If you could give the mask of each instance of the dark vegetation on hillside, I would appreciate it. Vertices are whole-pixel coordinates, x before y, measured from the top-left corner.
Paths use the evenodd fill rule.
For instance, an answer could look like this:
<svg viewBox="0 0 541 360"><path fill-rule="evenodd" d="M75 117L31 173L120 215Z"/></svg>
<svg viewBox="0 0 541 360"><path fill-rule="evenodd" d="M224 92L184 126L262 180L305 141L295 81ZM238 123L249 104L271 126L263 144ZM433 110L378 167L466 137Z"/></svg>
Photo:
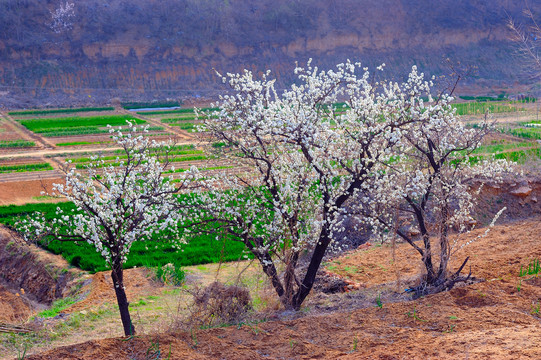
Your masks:
<svg viewBox="0 0 541 360"><path fill-rule="evenodd" d="M285 76L296 60L303 62L312 57L324 68L347 58L360 60L370 66L387 63L390 74L402 76L414 62L428 73L439 74L447 72L441 58L448 57L455 61L478 66L478 79L512 82L516 80L517 60L510 55L512 47L507 38L506 13L519 19L523 4L501 0L491 1L448 0L428 1L385 0L377 2L366 0L261 0L256 2L247 0L96 0L74 1L73 27L57 34L51 27L51 14L64 0L2 0L0 7L0 106L51 105L65 104L70 101L102 102L116 96L129 100L179 98L185 96L210 96L209 89L217 89L212 68L222 71L238 71L245 67L256 70L271 68L283 85L292 81ZM534 12L541 10L541 5L532 4Z"/></svg>

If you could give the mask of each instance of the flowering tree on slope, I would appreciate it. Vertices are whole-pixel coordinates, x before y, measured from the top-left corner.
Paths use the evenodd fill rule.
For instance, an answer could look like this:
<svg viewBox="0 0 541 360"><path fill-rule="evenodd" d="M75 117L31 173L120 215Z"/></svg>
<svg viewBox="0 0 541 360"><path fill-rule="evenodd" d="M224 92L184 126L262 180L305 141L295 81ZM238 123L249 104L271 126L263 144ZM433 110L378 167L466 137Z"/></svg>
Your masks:
<svg viewBox="0 0 541 360"><path fill-rule="evenodd" d="M49 235L61 241L85 241L94 246L111 268L111 273L125 336L134 334L134 327L131 321L124 284L123 267L129 253L131 245L136 241L151 241L153 235L165 230L175 233L183 221L179 208L183 206L182 201L173 195L189 187L192 179L196 176L196 169L185 172L176 184L172 178L162 176L168 164L167 155L171 148L169 144L155 141L136 133L137 129L130 124L130 130L125 134L118 130L113 137L116 144L122 148L122 157L117 158L116 164L107 164L96 156L84 171L77 171L74 167L66 169L66 184L54 184L54 193L63 196L77 206L77 212L67 214L58 209L56 218L50 223L39 217L23 223L21 229L26 238L33 236L43 237ZM159 161L158 155L164 156L164 162Z"/></svg>
<svg viewBox="0 0 541 360"><path fill-rule="evenodd" d="M356 204L358 212L376 220L380 227L390 230L411 245L421 256L425 269L425 273L418 285L412 289L419 296L452 288L457 281L466 280L459 275L469 258L466 258L454 273L449 274L449 261L453 255L476 238L470 239L467 234L475 222L471 214L477 202L478 191L474 191L475 181L500 181L503 175L513 170L511 164L504 160L496 160L473 154L487 134L494 129L492 124L485 120L474 127L468 127L456 116L451 104L453 98L447 95L442 95L435 101L430 95L429 89L425 83L421 91L428 93L429 104L420 107L421 112L415 115L417 120L411 123L402 131L400 146L395 147L399 156L387 168L385 175L378 179L381 197L375 201L370 202L371 194L366 192L361 197L361 201ZM501 209L493 219L488 231L505 209ZM420 79L411 82L418 84ZM417 111L410 107L409 112ZM413 73L409 77L420 75Z"/></svg>
<svg viewBox="0 0 541 360"><path fill-rule="evenodd" d="M432 110L425 106L421 98L429 89L414 68L408 81L403 84L391 82L374 82L365 68L358 76L360 64L347 63L338 65L335 70L323 71L309 65L295 70L300 83L279 94L274 87L274 80L268 80L269 72L257 81L249 71L220 77L233 88L234 94L222 97L218 105L221 109L206 118L205 127L212 140L221 144L217 151L234 163L248 166L255 171L234 176L224 176L211 184L212 190L202 194L205 217L214 221L235 240L241 241L259 262L285 307L298 310L312 287L322 260L336 233L342 231L347 202L355 201L362 192L374 194L367 201L376 201L383 196L378 179L382 179L388 166L393 160L407 127L420 120L420 115ZM303 275L297 271L301 255L309 253L308 267ZM340 99L346 99L345 105L331 105ZM281 266L284 270L283 277L277 272Z"/></svg>

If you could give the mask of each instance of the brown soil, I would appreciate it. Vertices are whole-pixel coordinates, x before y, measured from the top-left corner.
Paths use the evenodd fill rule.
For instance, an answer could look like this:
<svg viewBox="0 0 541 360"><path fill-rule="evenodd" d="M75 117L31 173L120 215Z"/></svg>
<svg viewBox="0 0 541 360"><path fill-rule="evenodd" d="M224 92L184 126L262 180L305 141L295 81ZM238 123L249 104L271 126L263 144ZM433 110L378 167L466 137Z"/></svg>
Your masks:
<svg viewBox="0 0 541 360"><path fill-rule="evenodd" d="M456 254L454 266L467 256L471 256L470 262L473 275L487 280L473 285L457 287L450 291L429 296L413 301L384 302L382 309L375 306L375 295L385 287L396 287L397 273L402 281L414 279L419 274L420 262L407 244L396 244L395 261L391 263L392 246L371 246L345 255L329 263L327 267L361 285L361 291L343 294L341 298L335 295L315 294L307 300L306 305L315 309L325 298L339 306L349 298L364 298L368 305L359 310L348 310L347 306L334 313L319 314L313 309L305 315L282 313L274 315L275 320L245 326L141 336L127 341L121 338L98 340L55 349L29 358L34 360L57 359L105 359L142 358L153 342L158 342L163 358L167 358L170 349L172 359L453 359L541 359L541 316L534 310L541 300L541 277L518 277L520 266L528 264L531 259L541 257L538 235L541 230L539 218L531 221L495 226L487 237L479 239ZM473 231L472 237L482 233L485 229ZM128 285L128 291L137 291ZM300 317L292 320L283 319Z"/></svg>
<svg viewBox="0 0 541 360"><path fill-rule="evenodd" d="M458 268L467 256L471 257L465 271L469 271L470 265L473 276L484 279L507 278L516 277L521 264L526 265L532 258L541 258L541 247L533 234L539 234L541 230L541 224L538 220L497 226L490 231L486 238L474 241L455 254L451 263L451 267ZM397 244L393 262L393 249L391 245L377 246L372 246L365 250L355 251L330 262L331 271L346 278L362 287L370 287L400 281L404 282L414 280L422 270L422 263L418 253L410 246L406 244ZM467 238L458 241L457 247L472 239L484 234L486 228L474 230Z"/></svg>
<svg viewBox="0 0 541 360"><path fill-rule="evenodd" d="M40 257L39 252L45 252L26 243L7 229L0 227L0 281L1 281L17 291L26 298L40 304L50 304L55 300L64 296L63 290L68 281L72 278L73 272L66 269L65 262L55 263L50 261L50 256L44 255Z"/></svg>
<svg viewBox="0 0 541 360"><path fill-rule="evenodd" d="M80 290L83 293L88 293L82 301L76 303L62 312L66 313L71 313L87 309L98 307L105 303L116 303L116 297L110 272L104 271L86 277L92 280ZM162 284L153 280L151 271L145 268L125 270L124 280L128 299L133 299L145 296L154 295L160 293Z"/></svg>
<svg viewBox="0 0 541 360"><path fill-rule="evenodd" d="M32 309L30 305L19 295L19 296L9 291L0 284L0 323L4 322L11 323L15 323L24 322L32 313Z"/></svg>
<svg viewBox="0 0 541 360"><path fill-rule="evenodd" d="M13 182L0 182L0 205L20 205L28 203L40 202L44 202L44 200L36 199L34 198L41 196L41 192L44 191L43 185L48 191L52 191L52 183L61 183L63 179L44 179L42 180L23 181Z"/></svg>

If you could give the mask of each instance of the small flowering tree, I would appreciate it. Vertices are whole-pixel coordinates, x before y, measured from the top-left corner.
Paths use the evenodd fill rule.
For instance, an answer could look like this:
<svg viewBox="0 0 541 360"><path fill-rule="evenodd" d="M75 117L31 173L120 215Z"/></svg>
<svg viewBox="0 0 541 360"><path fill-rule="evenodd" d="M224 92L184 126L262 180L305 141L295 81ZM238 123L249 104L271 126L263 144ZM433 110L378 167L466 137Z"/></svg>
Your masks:
<svg viewBox="0 0 541 360"><path fill-rule="evenodd" d="M53 13L51 10L51 18L52 22L50 24L51 29L56 33L60 33L72 29L75 16L75 10L74 12L75 5L66 1L64 5L62 1Z"/></svg>
<svg viewBox="0 0 541 360"><path fill-rule="evenodd" d="M365 192L381 197L378 181L385 173L386 168L396 155L394 150L400 142L406 127L417 119L422 110L421 93L410 94L410 90L419 86L420 78L413 75L405 84L377 82L360 65L348 62L337 66L335 70L321 71L308 63L306 68L297 67L298 83L280 94L274 89L274 80L268 80L269 73L264 74L261 80L255 80L251 72L220 76L224 83L229 84L235 94L223 96L218 104L220 110L208 115L205 124L206 136L216 143L216 151L240 167L248 167L254 170L244 174L226 175L209 182L210 191L201 194L202 218L215 223L234 240L241 241L258 261L269 278L284 307L298 310L312 287L322 260L335 235L344 229L342 224L347 215L346 204L358 198L358 194ZM307 269L302 275L298 270L300 257L307 254ZM342 104L335 104L339 99L346 101ZM279 268L283 268L283 276L279 276Z"/></svg>
<svg viewBox="0 0 541 360"><path fill-rule="evenodd" d="M400 145L397 149L399 156L387 168L385 175L378 180L382 196L368 206L359 207L361 213L376 219L382 227L391 230L408 243L420 254L425 268L425 274L419 285L413 289L417 296L452 288L457 281L465 279L458 276L468 260L468 257L454 273L449 273L449 259L469 242L461 242L461 238L467 238L467 234L475 222L471 216L476 203L478 193L472 187L472 180L481 181L499 181L505 173L512 169L511 164L504 160L497 161L471 155L481 144L482 140L493 128L492 124L485 121L470 128L460 121L450 103L454 99L447 95L441 95L435 102L430 95L428 84L410 89L411 93L427 92L429 102L418 107L411 106L407 108L412 118L417 118L402 133ZM501 209L493 218L490 228L505 209ZM371 195L365 192L364 199Z"/></svg>
<svg viewBox="0 0 541 360"><path fill-rule="evenodd" d="M134 334L134 328L130 317L127 297L125 291L123 265L126 261L132 244L136 241L151 241L154 234L166 230L174 234L182 223L182 213L178 210L183 204L173 195L188 187L198 170L192 169L182 174L178 182L174 183L172 178L164 176L170 144L155 141L136 133L137 129L130 124L130 130L125 134L119 130L114 133L113 139L122 150L115 164L108 164L96 156L83 172L67 166L65 170L65 184L54 184L54 193L64 197L75 204L78 211L73 213L63 213L58 207L57 216L51 223L39 216L23 223L20 229L26 238L50 236L61 241L85 241L94 246L111 268L111 273L125 336ZM164 156L165 162L160 162L158 155Z"/></svg>

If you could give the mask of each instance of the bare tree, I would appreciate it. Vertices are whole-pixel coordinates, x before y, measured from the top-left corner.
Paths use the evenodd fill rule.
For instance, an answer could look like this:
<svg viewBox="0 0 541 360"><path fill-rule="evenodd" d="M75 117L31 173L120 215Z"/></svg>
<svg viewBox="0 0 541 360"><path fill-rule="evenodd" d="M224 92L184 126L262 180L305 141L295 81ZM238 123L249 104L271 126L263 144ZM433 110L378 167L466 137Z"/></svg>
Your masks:
<svg viewBox="0 0 541 360"><path fill-rule="evenodd" d="M529 24L522 26L516 22L517 21L509 16L508 22L508 26L512 33L511 37L518 45L518 51L525 61L527 71L533 79L541 79L541 26L530 8L527 5L523 12L525 16L528 20Z"/></svg>

